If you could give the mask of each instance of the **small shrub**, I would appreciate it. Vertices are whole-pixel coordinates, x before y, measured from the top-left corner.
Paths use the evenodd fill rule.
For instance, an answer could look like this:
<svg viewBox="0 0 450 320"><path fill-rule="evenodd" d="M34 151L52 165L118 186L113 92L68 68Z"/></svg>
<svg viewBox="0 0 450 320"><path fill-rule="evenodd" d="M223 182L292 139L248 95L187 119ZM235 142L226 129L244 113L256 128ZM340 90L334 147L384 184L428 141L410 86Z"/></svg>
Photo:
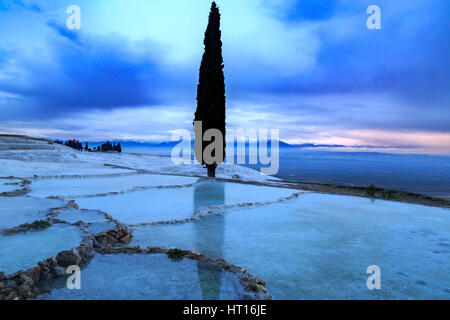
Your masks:
<svg viewBox="0 0 450 320"><path fill-rule="evenodd" d="M374 197L376 193L377 189L372 182L371 185L368 187L366 192L368 196Z"/></svg>
<svg viewBox="0 0 450 320"><path fill-rule="evenodd" d="M37 220L32 223L33 230L34 229L45 229L51 226L50 222L49 222L46 220Z"/></svg>
<svg viewBox="0 0 450 320"><path fill-rule="evenodd" d="M173 248L175 249L170 249L167 254L168 254L169 258L174 259L183 259L186 254L184 251L177 248Z"/></svg>

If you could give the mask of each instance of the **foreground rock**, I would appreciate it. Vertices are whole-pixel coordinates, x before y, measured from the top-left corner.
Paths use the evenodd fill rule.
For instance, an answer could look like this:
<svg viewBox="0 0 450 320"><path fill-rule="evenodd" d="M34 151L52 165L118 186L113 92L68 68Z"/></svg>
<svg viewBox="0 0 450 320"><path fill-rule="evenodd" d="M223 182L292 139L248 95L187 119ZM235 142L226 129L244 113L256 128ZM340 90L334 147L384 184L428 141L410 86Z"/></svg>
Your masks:
<svg viewBox="0 0 450 320"><path fill-rule="evenodd" d="M81 265L93 257L94 253L94 240L92 236L86 234L80 246L72 249L60 252L56 257L49 258L40 262L35 266L26 270L21 270L13 274L9 275L0 274L0 300L13 300L17 299L24 300L32 299L36 297L38 293L38 283L52 279L66 274L66 268L71 265Z"/></svg>
<svg viewBox="0 0 450 320"><path fill-rule="evenodd" d="M115 229L107 230L109 231L99 233L95 236L96 244L95 242L96 249L98 248L100 249L106 247L111 247L119 243L126 243L130 242L132 236L127 227L123 224L119 224Z"/></svg>

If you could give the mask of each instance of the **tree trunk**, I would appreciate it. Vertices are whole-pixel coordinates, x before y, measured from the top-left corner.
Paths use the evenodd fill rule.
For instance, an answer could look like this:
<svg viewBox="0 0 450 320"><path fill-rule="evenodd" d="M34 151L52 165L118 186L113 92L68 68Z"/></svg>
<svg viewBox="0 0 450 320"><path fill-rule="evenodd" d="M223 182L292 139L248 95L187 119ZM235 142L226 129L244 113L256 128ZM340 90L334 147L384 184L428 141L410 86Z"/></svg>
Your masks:
<svg viewBox="0 0 450 320"><path fill-rule="evenodd" d="M207 165L208 177L211 178L215 178L215 172L217 165L218 164L213 164L215 165Z"/></svg>

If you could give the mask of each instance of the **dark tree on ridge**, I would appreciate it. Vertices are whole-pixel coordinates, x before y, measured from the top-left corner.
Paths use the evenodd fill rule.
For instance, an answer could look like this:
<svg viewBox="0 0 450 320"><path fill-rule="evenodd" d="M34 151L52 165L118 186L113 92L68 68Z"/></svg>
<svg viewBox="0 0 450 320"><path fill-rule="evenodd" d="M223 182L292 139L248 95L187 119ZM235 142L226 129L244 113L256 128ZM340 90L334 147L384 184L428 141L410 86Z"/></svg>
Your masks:
<svg viewBox="0 0 450 320"><path fill-rule="evenodd" d="M205 48L200 68L199 77L199 81L197 89L197 108L194 121L202 121L202 136L209 129L217 129L222 133L223 145L223 158L225 157L225 100L225 88L223 68L222 46L220 26L220 16L219 9L214 1L210 12L208 25L205 34L204 42ZM221 159L212 164L206 164L202 155L202 159L196 159L208 168L208 177L215 177L215 172L217 165L224 161ZM203 151L210 142L203 142L201 150ZM196 136L195 143L204 140Z"/></svg>

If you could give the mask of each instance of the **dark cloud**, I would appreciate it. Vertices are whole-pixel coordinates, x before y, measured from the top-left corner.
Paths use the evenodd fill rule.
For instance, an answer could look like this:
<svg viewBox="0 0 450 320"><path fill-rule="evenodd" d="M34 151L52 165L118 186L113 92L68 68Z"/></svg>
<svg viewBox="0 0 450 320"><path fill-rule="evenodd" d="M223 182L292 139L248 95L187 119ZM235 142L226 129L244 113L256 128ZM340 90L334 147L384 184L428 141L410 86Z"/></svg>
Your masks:
<svg viewBox="0 0 450 320"><path fill-rule="evenodd" d="M26 3L20 0L4 0L0 2L0 11L9 11L13 10L22 9L30 11L37 13L41 13L42 11L39 5L38 5L34 3Z"/></svg>
<svg viewBox="0 0 450 320"><path fill-rule="evenodd" d="M69 29L64 25L55 20L50 20L46 23L48 27L49 27L55 31L61 36L75 43L75 44L82 45L82 42L81 35L83 33L78 30L73 30Z"/></svg>
<svg viewBox="0 0 450 320"><path fill-rule="evenodd" d="M322 0L318 1L297 1L290 11L282 10L277 16L286 32L302 23L312 24L311 43L317 37L319 44L311 68L291 73L281 72L276 66L296 65L290 56L275 54L287 49L283 47L262 46L262 50L272 50L274 59L286 57L286 61L271 61L247 52L233 52L225 61L228 106L232 108L235 101L265 104L269 100L272 108L283 116L291 115L298 125L337 126L351 128L394 129L414 129L447 132L450 124L449 102L450 98L450 54L448 14L450 5L447 0L428 2L413 0L407 2L379 0L382 11L382 30L369 31L366 27L366 8L374 1ZM0 48L0 70L5 70L11 55L19 60L21 68L26 71L26 79L0 80L0 90L18 96L2 98L10 108L17 99L22 99L9 114L25 117L52 117L71 112L87 112L92 109L110 110L117 108L159 105L175 105L191 107L194 103L200 56L197 63L169 68L160 55L166 54L160 44L152 42L133 42L119 35L95 36L69 30L58 20L50 20L46 23L52 59L51 63L25 59L21 62L19 54ZM224 52L235 49L224 42ZM393 98L388 101L381 101L386 95ZM323 97L311 102L308 97ZM261 52L267 59L271 52ZM341 96L330 100L329 95Z"/></svg>
<svg viewBox="0 0 450 320"><path fill-rule="evenodd" d="M382 30L368 30L365 26L366 17L365 8L374 1L366 1L354 8L347 8L347 21L334 25L344 29L349 27L357 30L350 37L339 40L334 40L328 35L329 29L321 34L322 46L317 57L317 66L310 72L286 78L281 82L273 82L273 87L278 89L282 92L309 93L365 92L388 91L397 92L405 96L411 94L415 99L420 92L431 95L444 93L449 88L450 80L450 44L447 40L450 29L447 17L450 8L450 4L446 1L433 2L432 5L424 5L425 8L417 7L410 11L395 10L391 6L382 7Z"/></svg>
<svg viewBox="0 0 450 320"><path fill-rule="evenodd" d="M339 97L334 101L323 100L325 110L320 111L329 115L329 125L336 124L351 127L383 128L387 129L400 128L407 128L436 131L448 131L450 123L450 43L447 38L450 28L447 17L450 10L449 1L439 1L431 3L419 3L415 1L401 5L393 2L384 2L380 4L382 11L382 30L368 30L365 25L366 18L365 9L372 1L363 1L351 7L345 6L347 18L341 23L336 23L336 27L355 29L351 37L336 40L329 37L329 29L322 33L322 46L317 57L316 67L312 71L260 84L254 90L264 96L270 94L275 97L291 96L290 112L301 114L306 112L312 116L316 115L316 110L300 102L295 106L295 99L300 96L335 95L367 95L366 102L352 101L350 96L345 103ZM374 95L389 96L398 104L391 103L383 105L372 102ZM335 11L339 14L344 8L338 7Z"/></svg>
<svg viewBox="0 0 450 320"><path fill-rule="evenodd" d="M85 37L76 31L71 31L53 21L46 23L58 36L51 36L51 52L53 59L51 65L46 62L40 63L23 61L22 67L27 71L28 77L26 83L8 81L0 81L0 90L19 95L34 101L36 111L44 113L46 117L60 115L61 113L79 111L93 108L98 109L112 109L118 107L129 107L154 104L158 102L158 97L165 80L165 76L152 59L152 55L148 56L137 54L130 47L130 43L125 39L117 35L113 35L105 37ZM0 64L4 53L0 52ZM40 116L38 112L34 116Z"/></svg>

